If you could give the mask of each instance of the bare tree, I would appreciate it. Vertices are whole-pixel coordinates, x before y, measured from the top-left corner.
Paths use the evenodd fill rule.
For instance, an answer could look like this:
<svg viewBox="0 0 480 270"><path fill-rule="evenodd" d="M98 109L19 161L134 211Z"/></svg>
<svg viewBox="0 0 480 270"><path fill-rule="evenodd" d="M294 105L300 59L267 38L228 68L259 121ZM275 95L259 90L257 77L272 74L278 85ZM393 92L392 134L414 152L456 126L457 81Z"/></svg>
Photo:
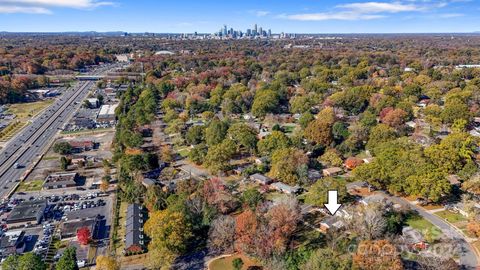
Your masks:
<svg viewBox="0 0 480 270"><path fill-rule="evenodd" d="M228 253L233 252L234 248L235 234L235 219L230 216L225 215L219 217L212 221L211 227L209 232L208 247L212 250L218 252L223 252Z"/></svg>
<svg viewBox="0 0 480 270"><path fill-rule="evenodd" d="M418 260L419 265L418 269L423 270L457 270L461 268L459 266L452 258L446 259L435 256L421 256Z"/></svg>
<svg viewBox="0 0 480 270"><path fill-rule="evenodd" d="M378 204L373 204L365 206L358 206L352 217L346 218L347 223L348 223L350 228L354 231L362 238L368 240L376 239L381 238L384 234L386 229L387 223L386 219L384 215L385 211L382 205Z"/></svg>

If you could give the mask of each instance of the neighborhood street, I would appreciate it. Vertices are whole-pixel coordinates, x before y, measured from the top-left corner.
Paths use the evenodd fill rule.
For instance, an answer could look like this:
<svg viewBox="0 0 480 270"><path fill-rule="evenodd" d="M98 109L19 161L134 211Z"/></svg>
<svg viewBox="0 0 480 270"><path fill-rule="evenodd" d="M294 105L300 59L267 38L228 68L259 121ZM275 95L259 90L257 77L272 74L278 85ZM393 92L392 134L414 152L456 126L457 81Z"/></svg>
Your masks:
<svg viewBox="0 0 480 270"><path fill-rule="evenodd" d="M478 265L478 259L474 250L472 246L468 242L464 235L457 231L457 229L440 218L426 211L425 209L410 202L405 199L389 195L383 192L380 192L386 199L403 206L409 207L414 210L418 212L420 216L424 218L440 229L448 238L455 240L458 244L461 250L460 254L460 263L467 269L476 269ZM441 256L443 254L437 254Z"/></svg>

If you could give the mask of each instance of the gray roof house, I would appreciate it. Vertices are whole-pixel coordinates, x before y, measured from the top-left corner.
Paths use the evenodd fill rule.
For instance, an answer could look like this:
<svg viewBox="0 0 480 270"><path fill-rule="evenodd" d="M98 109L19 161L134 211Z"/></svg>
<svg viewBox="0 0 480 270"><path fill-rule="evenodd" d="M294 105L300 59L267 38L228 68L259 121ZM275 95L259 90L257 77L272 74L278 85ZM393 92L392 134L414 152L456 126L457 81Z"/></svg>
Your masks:
<svg viewBox="0 0 480 270"><path fill-rule="evenodd" d="M127 208L126 223L125 249L125 254L139 253L144 252L146 244L145 240L145 236L143 232L143 226L147 218L145 210L142 205L136 204L129 204Z"/></svg>
<svg viewBox="0 0 480 270"><path fill-rule="evenodd" d="M296 194L300 192L300 187L296 186L290 186L281 182L278 182L270 184L270 187L281 192L288 194Z"/></svg>
<svg viewBox="0 0 480 270"><path fill-rule="evenodd" d="M250 178L251 180L259 183L263 185L267 185L271 183L272 181L273 180L264 175L256 173L256 174L251 175Z"/></svg>

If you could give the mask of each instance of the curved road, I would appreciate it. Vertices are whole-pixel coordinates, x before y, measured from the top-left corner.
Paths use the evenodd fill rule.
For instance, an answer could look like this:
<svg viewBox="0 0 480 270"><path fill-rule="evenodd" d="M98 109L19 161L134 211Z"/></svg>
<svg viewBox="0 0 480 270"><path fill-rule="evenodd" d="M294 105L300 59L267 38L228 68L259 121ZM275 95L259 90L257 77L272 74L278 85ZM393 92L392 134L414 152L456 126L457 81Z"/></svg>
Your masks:
<svg viewBox="0 0 480 270"><path fill-rule="evenodd" d="M394 203L402 205L410 208L417 211L419 214L421 216L430 222L441 230L447 237L456 241L460 248L460 263L463 267L463 269L477 269L478 265L478 260L477 255L474 250L472 246L466 240L464 235L457 231L457 229L437 216L428 212L424 209L402 198L397 197L388 195L386 193L380 192L383 196Z"/></svg>

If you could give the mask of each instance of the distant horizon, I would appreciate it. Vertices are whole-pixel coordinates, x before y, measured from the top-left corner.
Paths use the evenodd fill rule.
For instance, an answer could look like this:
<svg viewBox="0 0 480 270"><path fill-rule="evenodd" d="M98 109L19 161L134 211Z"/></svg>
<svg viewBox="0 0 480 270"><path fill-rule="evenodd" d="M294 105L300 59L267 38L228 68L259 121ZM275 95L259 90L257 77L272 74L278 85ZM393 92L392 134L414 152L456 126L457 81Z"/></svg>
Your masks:
<svg viewBox="0 0 480 270"><path fill-rule="evenodd" d="M173 35L192 34L196 33L199 35L208 35L213 34L213 32L155 32L146 31L132 32L119 30L101 31L91 30L79 31L75 30L59 31L16 31L0 30L0 33L15 34L58 34L67 33L76 34L74 33L83 34L91 33L104 34L122 33L133 34L151 34L166 35L170 34ZM480 29L479 31L459 32L322 32L304 32L306 33L298 32L284 32L289 34L304 35L363 35L361 34L370 35L410 35L408 34L417 35L440 34L480 34ZM277 35L281 33L272 31L272 35L273 34Z"/></svg>
<svg viewBox="0 0 480 270"><path fill-rule="evenodd" d="M113 29L119 29L123 32L134 33L148 32L153 33L212 33L217 31L226 23L235 29L245 31L256 23L266 29L271 29L275 33L303 33L308 34L325 33L329 34L338 33L367 34L372 33L467 33L480 31L480 21L478 15L480 8L480 1L466 0L298 0L294 2L287 2L272 0L255 1L251 0L225 2L212 0L197 1L189 0L166 1L144 0L140 1L110 0L0 0L0 30L11 32L45 32L49 33L62 32L109 32Z"/></svg>

